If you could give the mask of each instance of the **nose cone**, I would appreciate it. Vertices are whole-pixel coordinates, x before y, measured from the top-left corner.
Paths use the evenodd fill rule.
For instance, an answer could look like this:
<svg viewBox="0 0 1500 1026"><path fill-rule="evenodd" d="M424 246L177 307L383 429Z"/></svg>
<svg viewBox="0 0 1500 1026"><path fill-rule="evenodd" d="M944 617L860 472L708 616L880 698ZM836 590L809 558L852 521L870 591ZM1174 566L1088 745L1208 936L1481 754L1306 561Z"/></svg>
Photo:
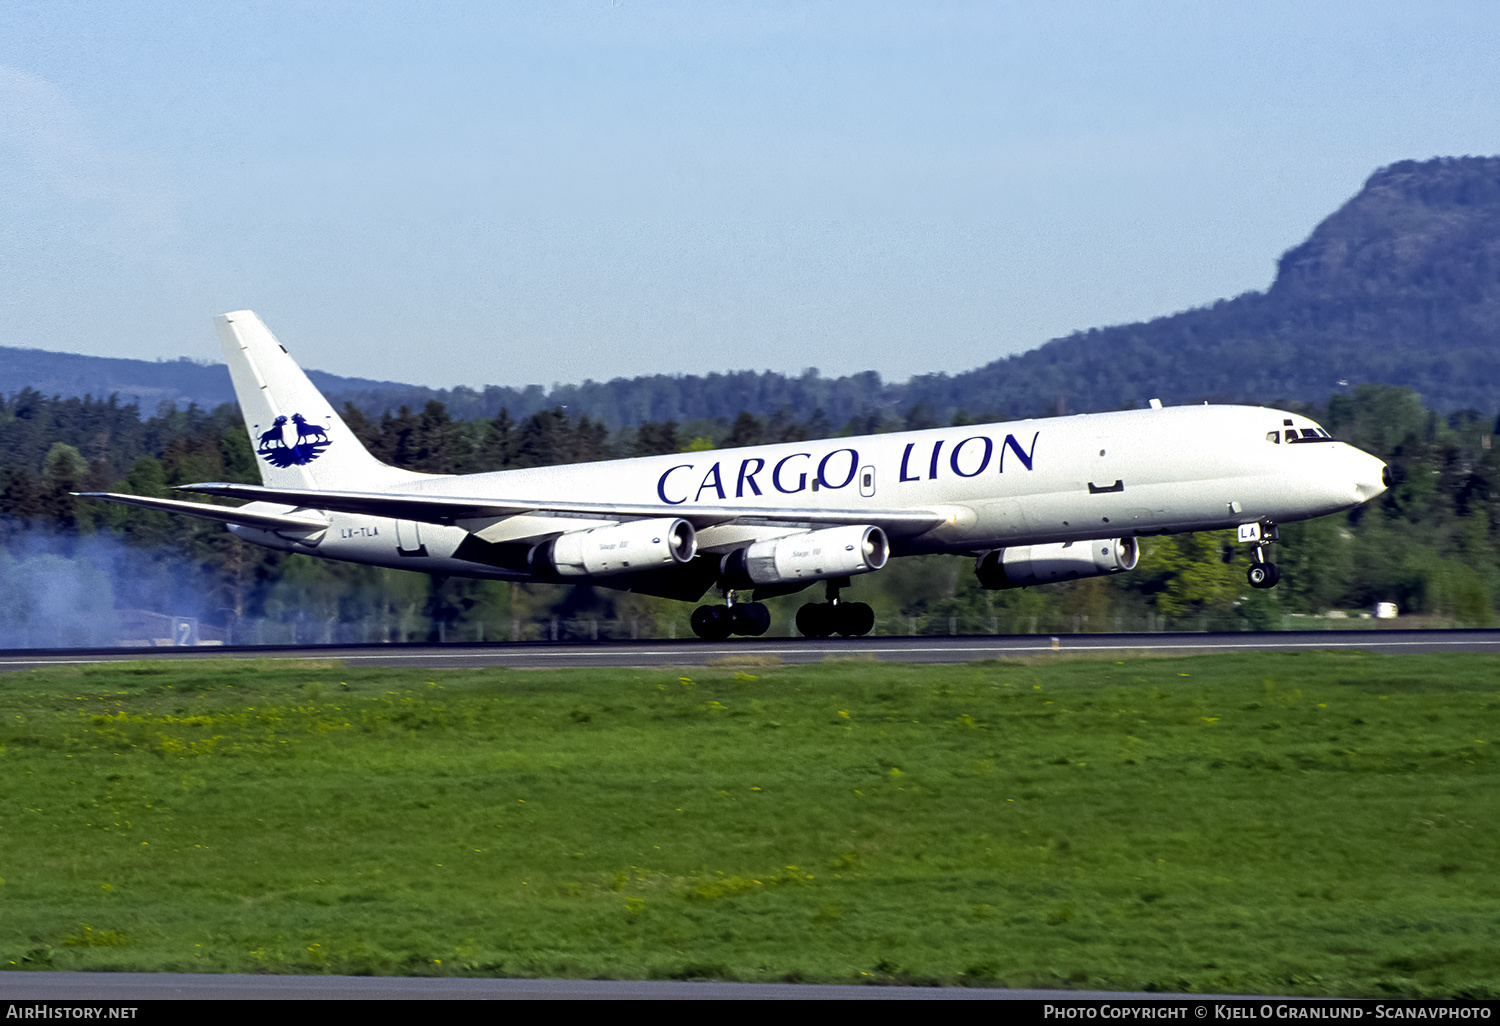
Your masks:
<svg viewBox="0 0 1500 1026"><path fill-rule="evenodd" d="M1355 491L1361 503L1366 502L1382 494L1393 483L1389 467L1383 461L1357 450L1353 450L1353 481Z"/></svg>

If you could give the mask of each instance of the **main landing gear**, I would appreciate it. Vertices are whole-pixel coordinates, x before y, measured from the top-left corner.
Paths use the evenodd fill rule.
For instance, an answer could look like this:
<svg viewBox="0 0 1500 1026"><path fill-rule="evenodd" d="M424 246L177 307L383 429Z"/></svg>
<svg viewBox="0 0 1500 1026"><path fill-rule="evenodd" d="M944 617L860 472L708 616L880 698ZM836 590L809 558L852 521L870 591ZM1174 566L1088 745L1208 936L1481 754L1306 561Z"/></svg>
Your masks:
<svg viewBox="0 0 1500 1026"><path fill-rule="evenodd" d="M873 628L875 619L873 609L865 603L840 602L839 591L849 583L848 578L838 578L827 582L827 602L804 604L796 613L796 627L803 636L822 638L837 634L850 637L867 635ZM760 637L769 629L771 617L766 605L758 602L736 602L734 590L725 590L725 604L696 607L690 618L691 629L701 640L722 641L733 635Z"/></svg>
<svg viewBox="0 0 1500 1026"><path fill-rule="evenodd" d="M726 604L698 606L690 617L691 630L702 640L718 641L728 638L731 634L756 637L766 634L771 622L771 617L766 605L757 602L739 603L734 601L734 592L726 592Z"/></svg>
<svg viewBox="0 0 1500 1026"><path fill-rule="evenodd" d="M1249 534L1246 528L1260 528L1251 539L1254 543L1251 555L1252 562L1247 571L1247 580L1251 587L1259 589L1268 589L1276 586L1280 579L1280 571L1276 564L1268 559L1269 549L1278 536L1275 526L1246 525L1240 529L1242 538Z"/></svg>
<svg viewBox="0 0 1500 1026"><path fill-rule="evenodd" d="M796 616L796 626L803 636L822 638L835 634L851 637L867 635L874 626L874 611L868 604L840 602L839 589L848 583L848 578L829 580L827 587L827 601L823 603L809 603L800 607Z"/></svg>

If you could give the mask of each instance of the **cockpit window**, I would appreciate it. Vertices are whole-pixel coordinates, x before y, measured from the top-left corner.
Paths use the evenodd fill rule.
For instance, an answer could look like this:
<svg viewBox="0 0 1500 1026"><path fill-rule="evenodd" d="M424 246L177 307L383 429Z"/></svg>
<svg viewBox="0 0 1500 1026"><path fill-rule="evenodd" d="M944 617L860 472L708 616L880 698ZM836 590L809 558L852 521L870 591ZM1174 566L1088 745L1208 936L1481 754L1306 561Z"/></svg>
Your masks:
<svg viewBox="0 0 1500 1026"><path fill-rule="evenodd" d="M1328 433L1320 428L1316 429L1310 428L1301 428L1299 438L1297 430L1289 429L1285 431L1285 440L1289 443L1330 442L1336 441Z"/></svg>
<svg viewBox="0 0 1500 1026"><path fill-rule="evenodd" d="M1327 431L1315 425L1304 427L1294 427L1292 419L1283 420L1284 428L1266 432L1265 437L1266 441L1274 444L1293 443L1332 442L1336 441Z"/></svg>

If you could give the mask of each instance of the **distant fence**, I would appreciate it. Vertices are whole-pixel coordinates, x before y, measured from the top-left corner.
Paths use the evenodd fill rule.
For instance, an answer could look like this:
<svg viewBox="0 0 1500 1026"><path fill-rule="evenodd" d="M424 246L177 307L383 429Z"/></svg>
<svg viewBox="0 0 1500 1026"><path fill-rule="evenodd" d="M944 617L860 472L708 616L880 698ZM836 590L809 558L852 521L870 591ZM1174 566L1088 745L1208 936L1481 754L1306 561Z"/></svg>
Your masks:
<svg viewBox="0 0 1500 1026"><path fill-rule="evenodd" d="M1201 615L1172 620L1157 615L1093 617L1074 615L1043 617L1019 616L967 616L930 614L877 619L871 636L977 636L1097 633L1230 632L1258 629L1242 617ZM690 639L694 637L686 615L675 617L600 618L586 617L515 618L437 626L434 639L441 643L514 642L586 643L612 641ZM428 624L406 626L372 622L324 622L308 619L299 621L248 620L227 629L215 629L210 643L240 645L356 644L426 642L432 634ZM1332 630L1457 626L1453 622L1431 616L1378 620L1353 616L1327 617L1285 614L1259 629L1288 630ZM774 623L766 637L797 636L790 616Z"/></svg>

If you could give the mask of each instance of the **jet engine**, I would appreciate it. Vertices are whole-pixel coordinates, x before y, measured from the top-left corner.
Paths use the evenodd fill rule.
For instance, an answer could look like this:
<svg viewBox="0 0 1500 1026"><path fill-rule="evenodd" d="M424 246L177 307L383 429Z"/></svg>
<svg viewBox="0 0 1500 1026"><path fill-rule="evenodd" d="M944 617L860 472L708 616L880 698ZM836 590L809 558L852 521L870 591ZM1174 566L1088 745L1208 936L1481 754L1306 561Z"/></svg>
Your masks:
<svg viewBox="0 0 1500 1026"><path fill-rule="evenodd" d="M1139 545L1135 538L1123 538L1020 546L986 552L976 560L975 572L982 586L991 590L1031 586L1081 578L1101 576L1134 569L1139 559Z"/></svg>
<svg viewBox="0 0 1500 1026"><path fill-rule="evenodd" d="M624 523L614 526L571 532L539 544L532 549L528 559L533 571L542 576L576 577L613 575L687 563L696 555L697 540L692 524L680 518L662 518Z"/></svg>
<svg viewBox="0 0 1500 1026"><path fill-rule="evenodd" d="M880 570L889 557L889 542L883 530L877 526L852 525L806 532L755 543L729 553L721 563L721 578L728 589L831 579Z"/></svg>

